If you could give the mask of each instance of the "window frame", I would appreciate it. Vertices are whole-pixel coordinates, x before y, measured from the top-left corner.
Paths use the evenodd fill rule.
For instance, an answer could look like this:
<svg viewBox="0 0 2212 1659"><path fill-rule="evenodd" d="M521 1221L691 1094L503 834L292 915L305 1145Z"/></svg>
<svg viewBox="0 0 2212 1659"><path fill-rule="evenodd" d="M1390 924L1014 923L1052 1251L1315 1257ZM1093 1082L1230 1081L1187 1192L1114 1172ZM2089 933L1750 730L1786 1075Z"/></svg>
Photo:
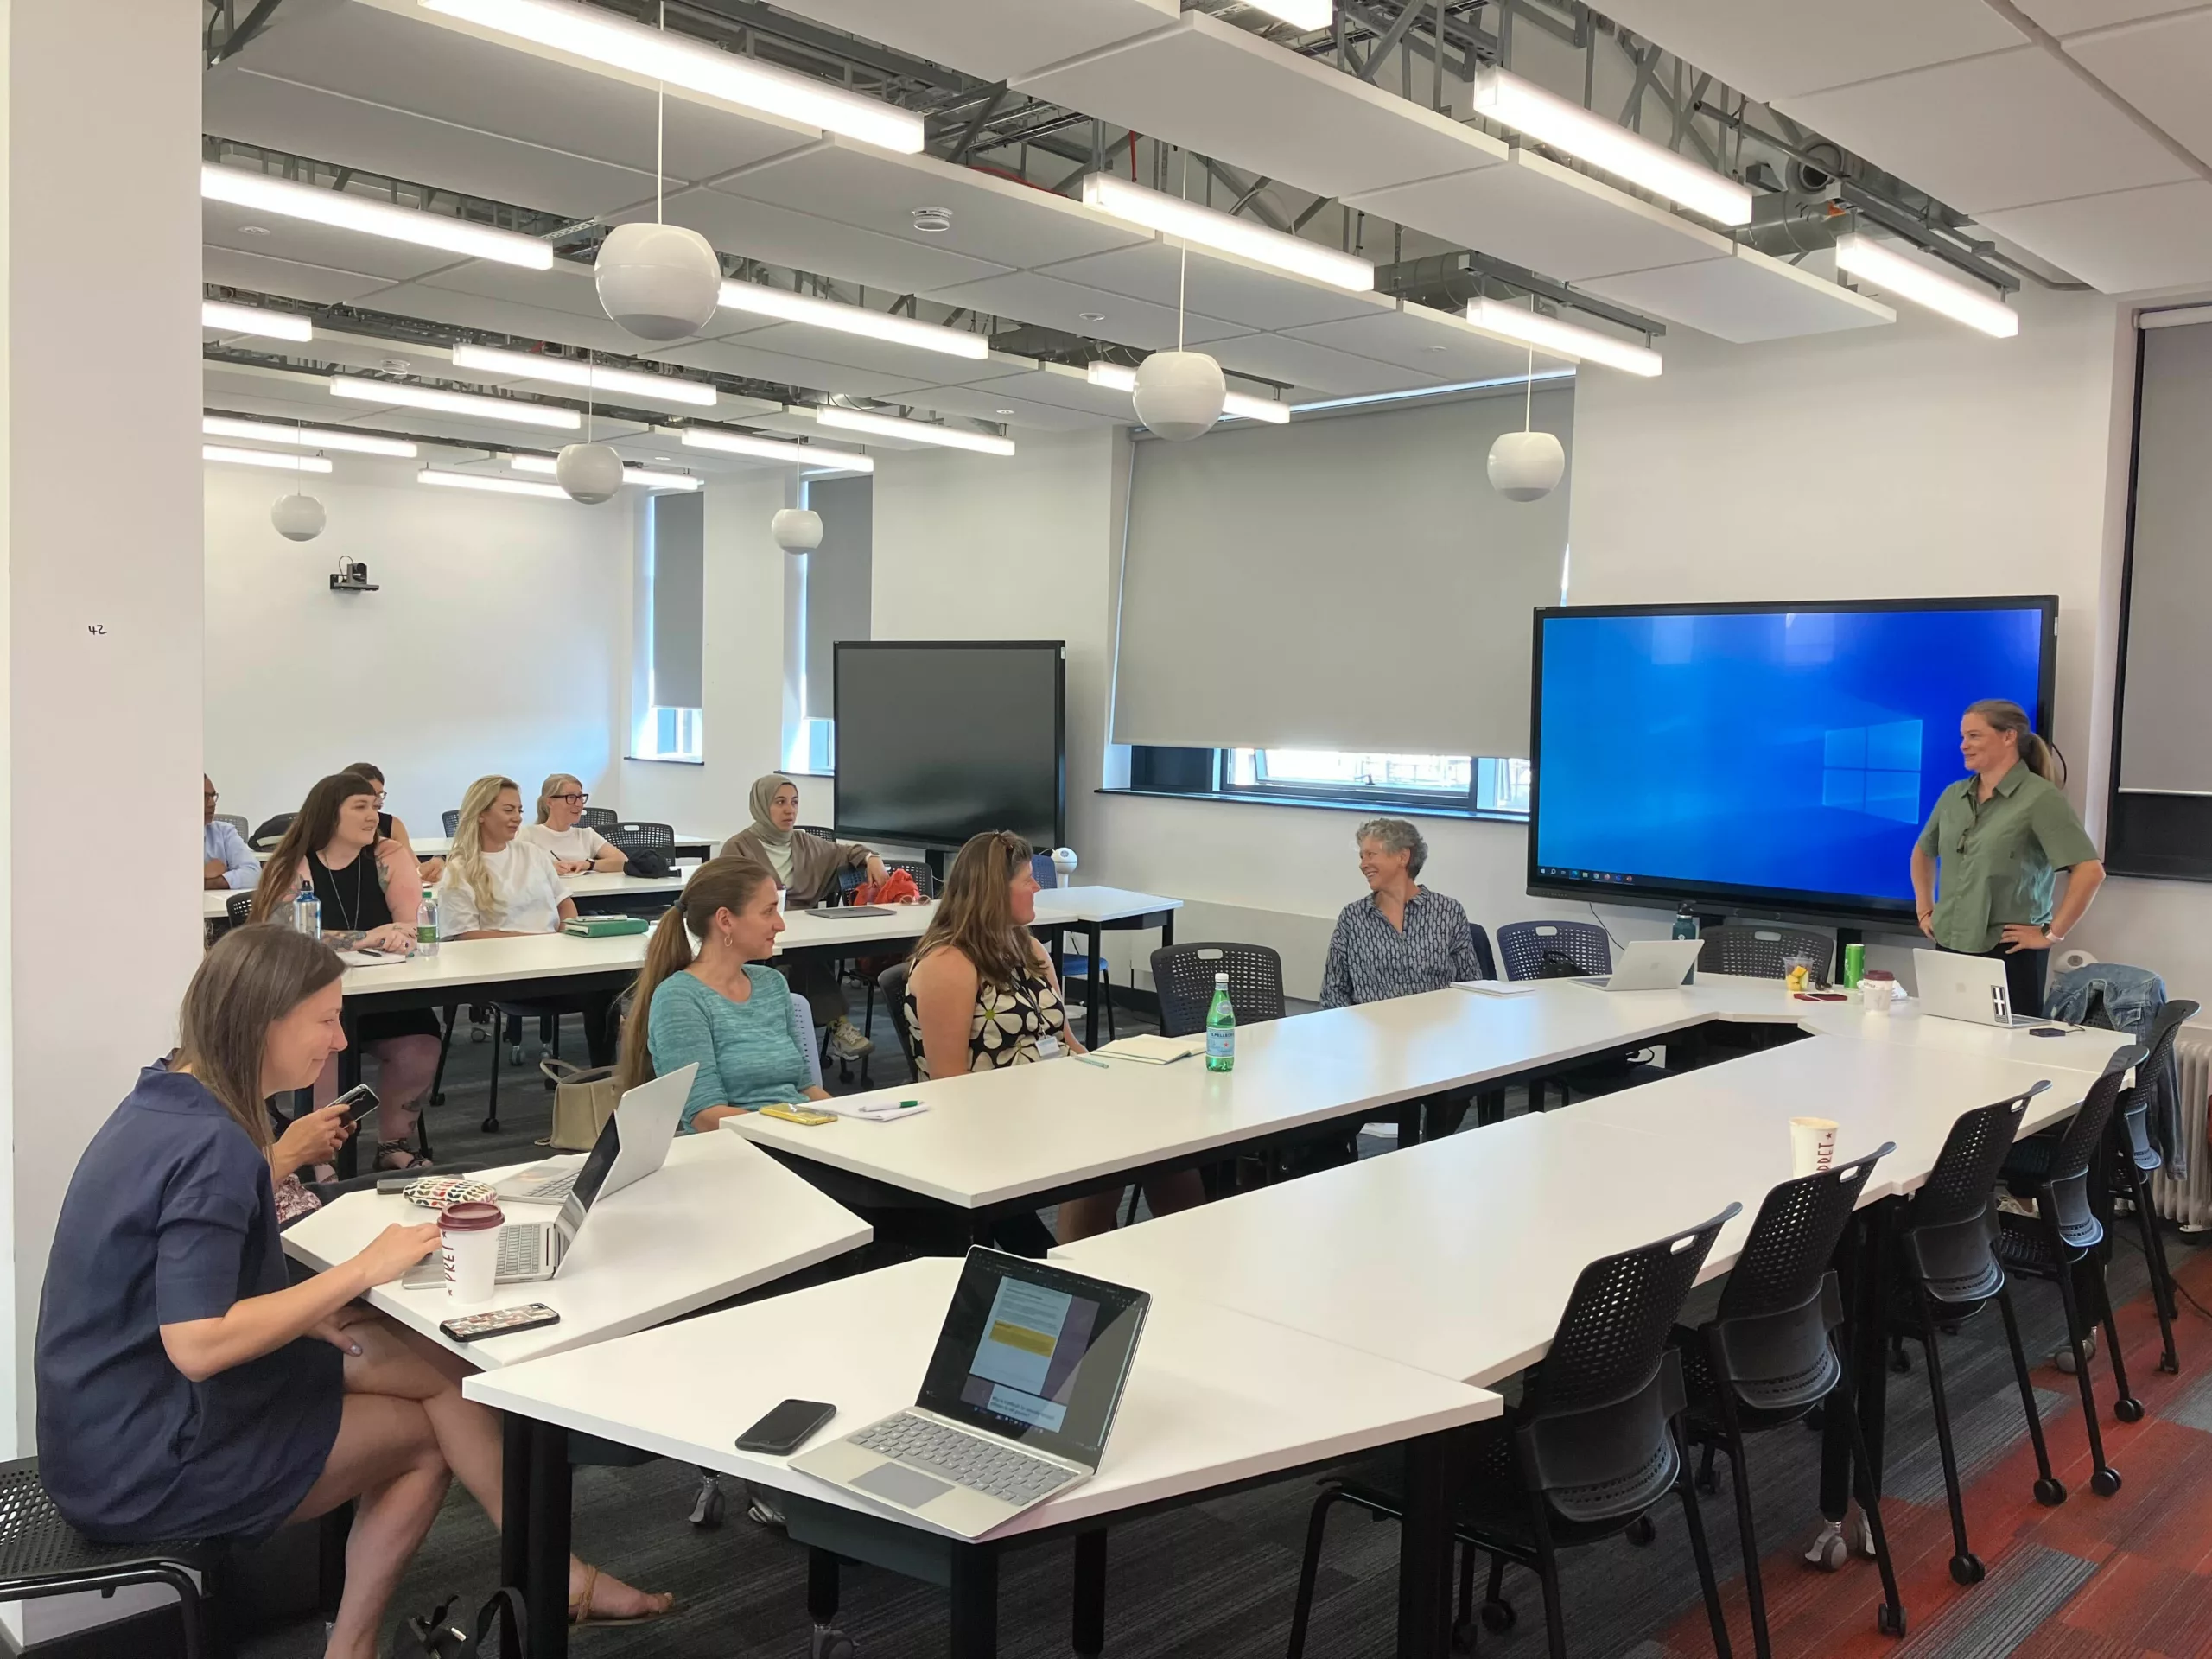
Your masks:
<svg viewBox="0 0 2212 1659"><path fill-rule="evenodd" d="M1193 786L1135 781L1122 791L1278 805L1337 808L1414 815L1462 817L1525 823L1529 818L1527 772L1518 805L1497 804L1500 768L1516 765L1528 768L1526 758L1471 756L1470 785L1464 791L1382 785L1349 785L1287 780L1239 781L1235 775L1236 747L1206 749L1205 785ZM1137 752L1155 749L1155 746L1132 746L1132 779L1155 772ZM1167 755L1190 752L1154 751Z"/></svg>

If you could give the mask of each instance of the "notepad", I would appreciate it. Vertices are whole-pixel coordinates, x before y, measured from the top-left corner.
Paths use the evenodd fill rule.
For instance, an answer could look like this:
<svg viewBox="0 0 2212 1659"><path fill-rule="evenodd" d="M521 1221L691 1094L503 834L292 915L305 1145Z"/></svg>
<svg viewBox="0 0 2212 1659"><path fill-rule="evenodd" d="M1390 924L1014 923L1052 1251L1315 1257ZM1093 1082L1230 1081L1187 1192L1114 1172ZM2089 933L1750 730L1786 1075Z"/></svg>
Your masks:
<svg viewBox="0 0 2212 1659"><path fill-rule="evenodd" d="M905 1102L888 1110L863 1111L859 1104L866 1096L847 1096L804 1103L808 1109L859 1122L898 1122L928 1111L927 1103L918 1101Z"/></svg>
<svg viewBox="0 0 2212 1659"><path fill-rule="evenodd" d="M1095 1052L1101 1055L1147 1064L1166 1065L1205 1053L1207 1039L1202 1035L1182 1038L1171 1038L1153 1034L1141 1034L1109 1043Z"/></svg>
<svg viewBox="0 0 2212 1659"><path fill-rule="evenodd" d="M1465 982L1452 982L1452 988L1486 995L1510 996L1530 994L1541 988L1541 981L1509 981L1478 979Z"/></svg>
<svg viewBox="0 0 2212 1659"><path fill-rule="evenodd" d="M337 953L345 966L355 968L394 965L410 960L409 953L372 951L359 950L344 950Z"/></svg>

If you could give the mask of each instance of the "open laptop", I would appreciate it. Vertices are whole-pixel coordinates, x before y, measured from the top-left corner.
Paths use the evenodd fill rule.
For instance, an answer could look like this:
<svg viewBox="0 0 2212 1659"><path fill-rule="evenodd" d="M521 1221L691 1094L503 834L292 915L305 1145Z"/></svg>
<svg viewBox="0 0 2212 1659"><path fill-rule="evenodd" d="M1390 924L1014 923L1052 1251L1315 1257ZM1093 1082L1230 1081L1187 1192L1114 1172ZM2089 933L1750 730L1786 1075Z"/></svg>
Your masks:
<svg viewBox="0 0 2212 1659"><path fill-rule="evenodd" d="M620 1122L618 1147L601 1190L601 1197L613 1194L657 1172L664 1163L698 1066L693 1063L624 1093L601 1137ZM579 1180L586 1160L537 1165L506 1178L497 1185L499 1202L563 1204Z"/></svg>
<svg viewBox="0 0 2212 1659"><path fill-rule="evenodd" d="M2000 959L1916 948L1914 952L1916 978L1923 1014L2002 1028L2018 1028L2049 1023L2039 1018L2015 1014L2011 1007L2006 966Z"/></svg>
<svg viewBox="0 0 2212 1659"><path fill-rule="evenodd" d="M1023 1258L976 1247L969 1251L915 1406L791 1459L791 1467L929 1521L963 1538L976 1538L1096 1472L1149 1305L1148 1294Z"/></svg>
<svg viewBox="0 0 2212 1659"><path fill-rule="evenodd" d="M1698 940L1635 940L1624 946L1610 976L1593 976L1576 982L1605 991L1637 991L1680 988L1693 969L1703 944Z"/></svg>
<svg viewBox="0 0 2212 1659"><path fill-rule="evenodd" d="M694 1064L628 1092L605 1125L557 1211L550 1218L507 1222L499 1231L496 1283L525 1283L553 1279L573 1249L592 1206L604 1195L619 1189L613 1179L627 1142L652 1143L649 1166L620 1184L628 1185L661 1167L696 1067ZM435 1254L403 1276L404 1288L431 1287L445 1282L442 1258ZM625 1117L635 1103L646 1103L650 1109L638 1118Z"/></svg>

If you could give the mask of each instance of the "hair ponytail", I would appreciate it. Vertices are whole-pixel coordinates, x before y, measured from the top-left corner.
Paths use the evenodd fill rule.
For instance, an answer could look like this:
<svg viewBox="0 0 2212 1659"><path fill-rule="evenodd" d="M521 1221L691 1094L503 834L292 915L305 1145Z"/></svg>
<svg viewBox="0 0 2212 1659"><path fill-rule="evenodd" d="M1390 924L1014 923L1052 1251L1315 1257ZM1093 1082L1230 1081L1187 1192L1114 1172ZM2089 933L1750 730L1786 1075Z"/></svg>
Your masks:
<svg viewBox="0 0 2212 1659"><path fill-rule="evenodd" d="M2034 730L2024 710L2018 704L2006 699L1985 699L1971 704L1966 713L1980 717L1993 730L2015 734L2018 757L2034 773L2055 785L2063 785L2066 775L2063 757L2053 744Z"/></svg>
<svg viewBox="0 0 2212 1659"><path fill-rule="evenodd" d="M663 915L650 937L641 972L631 989L631 1009L624 1026L618 1083L623 1092L640 1085L656 1076L650 1050L650 1014L653 995L664 980L688 968L695 959L692 935L705 938L716 914L724 909L741 912L754 900L762 884L773 882L772 873L763 864L743 857L722 856L706 861L691 875L677 903Z"/></svg>

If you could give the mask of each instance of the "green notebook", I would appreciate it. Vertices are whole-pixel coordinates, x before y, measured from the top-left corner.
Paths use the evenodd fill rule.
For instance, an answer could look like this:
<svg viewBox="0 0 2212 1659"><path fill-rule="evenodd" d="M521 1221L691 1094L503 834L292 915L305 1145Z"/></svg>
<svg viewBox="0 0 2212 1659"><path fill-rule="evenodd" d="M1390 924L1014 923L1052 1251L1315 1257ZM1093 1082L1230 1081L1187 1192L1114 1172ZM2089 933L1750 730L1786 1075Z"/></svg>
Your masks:
<svg viewBox="0 0 2212 1659"><path fill-rule="evenodd" d="M648 931L652 924L642 917L619 915L588 915L575 917L564 924L563 931L570 935L586 938L601 938L638 934Z"/></svg>

